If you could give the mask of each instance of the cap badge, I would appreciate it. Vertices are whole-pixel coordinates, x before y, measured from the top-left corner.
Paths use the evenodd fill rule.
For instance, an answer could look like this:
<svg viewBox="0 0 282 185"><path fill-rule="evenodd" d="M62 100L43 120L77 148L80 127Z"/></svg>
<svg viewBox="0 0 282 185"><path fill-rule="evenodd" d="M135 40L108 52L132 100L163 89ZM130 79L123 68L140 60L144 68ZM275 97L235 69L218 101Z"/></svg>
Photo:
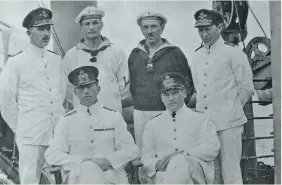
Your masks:
<svg viewBox="0 0 282 185"><path fill-rule="evenodd" d="M42 17L48 18L49 17L45 10L43 10L41 14L38 15L40 16L44 16Z"/></svg>
<svg viewBox="0 0 282 185"><path fill-rule="evenodd" d="M80 83L84 83L88 81L89 81L88 74L86 73L82 70L80 70L78 78L79 78Z"/></svg>
<svg viewBox="0 0 282 185"><path fill-rule="evenodd" d="M168 76L166 76L163 82L163 84L166 88L166 86L170 86L174 84L174 79Z"/></svg>
<svg viewBox="0 0 282 185"><path fill-rule="evenodd" d="M203 19L207 17L207 15L202 12L203 13L199 13L201 14L197 17L202 20Z"/></svg>

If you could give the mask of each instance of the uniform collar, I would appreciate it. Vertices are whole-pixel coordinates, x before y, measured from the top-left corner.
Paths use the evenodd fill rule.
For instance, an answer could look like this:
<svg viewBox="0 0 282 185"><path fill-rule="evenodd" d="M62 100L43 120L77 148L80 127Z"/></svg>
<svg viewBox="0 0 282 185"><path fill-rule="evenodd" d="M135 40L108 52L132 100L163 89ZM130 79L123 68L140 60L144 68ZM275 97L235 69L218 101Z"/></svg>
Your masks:
<svg viewBox="0 0 282 185"><path fill-rule="evenodd" d="M34 45L30 43L29 42L28 49L37 56L42 57L46 54L46 49L45 48L41 48Z"/></svg>
<svg viewBox="0 0 282 185"><path fill-rule="evenodd" d="M184 113L185 113L185 112L187 108L185 104L183 104L183 105L176 113L175 119L176 118ZM166 111L165 111L167 115L170 115L168 116L172 117L172 112L170 110L166 109Z"/></svg>
<svg viewBox="0 0 282 185"><path fill-rule="evenodd" d="M204 44L204 47L208 50L210 50L218 47L222 45L223 43L224 45L224 41L220 36L219 38L215 43L210 46L208 46Z"/></svg>
<svg viewBox="0 0 282 185"><path fill-rule="evenodd" d="M95 113L102 107L99 101L97 102L91 106L89 107L83 106L85 105L80 105L78 108L79 111L85 113L89 114L90 112L93 116L93 113ZM89 113L88 111L89 108Z"/></svg>
<svg viewBox="0 0 282 185"><path fill-rule="evenodd" d="M76 49L80 49L80 50L84 49L89 50L94 50L88 47L88 46L84 44L84 39L81 39L77 45L76 44ZM112 44L107 37L103 37L102 35L102 42L97 49L99 49L103 47L103 46L107 46L112 45Z"/></svg>
<svg viewBox="0 0 282 185"><path fill-rule="evenodd" d="M170 47L174 47L176 46L172 44L167 41L166 39L162 38L162 40L163 44L159 46L159 47L155 52L155 53L160 50L164 48ZM148 53L145 48L145 39L143 40L141 40L138 45L137 48L147 53Z"/></svg>

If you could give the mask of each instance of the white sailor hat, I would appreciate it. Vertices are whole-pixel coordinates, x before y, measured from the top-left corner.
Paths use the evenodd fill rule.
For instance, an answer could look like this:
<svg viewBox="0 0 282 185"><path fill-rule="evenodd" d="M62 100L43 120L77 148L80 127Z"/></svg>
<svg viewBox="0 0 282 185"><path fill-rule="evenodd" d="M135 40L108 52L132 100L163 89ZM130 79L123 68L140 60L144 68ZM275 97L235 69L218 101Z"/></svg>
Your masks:
<svg viewBox="0 0 282 185"><path fill-rule="evenodd" d="M167 21L166 17L161 14L161 13L150 10L148 10L144 12L139 15L138 14L137 21L136 19L138 25L140 26L142 21L147 20L157 20L161 21L164 25L168 22Z"/></svg>
<svg viewBox="0 0 282 185"><path fill-rule="evenodd" d="M76 23L80 23L84 20L91 19L101 19L103 18L105 14L104 11L101 10L93 6L89 6L87 7L80 12L76 19Z"/></svg>

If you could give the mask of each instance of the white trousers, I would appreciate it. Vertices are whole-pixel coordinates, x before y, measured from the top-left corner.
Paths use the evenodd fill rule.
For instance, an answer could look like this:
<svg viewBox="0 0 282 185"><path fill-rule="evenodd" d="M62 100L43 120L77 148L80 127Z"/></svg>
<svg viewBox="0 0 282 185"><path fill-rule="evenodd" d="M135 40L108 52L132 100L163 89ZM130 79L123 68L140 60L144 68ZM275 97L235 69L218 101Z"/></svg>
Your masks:
<svg viewBox="0 0 282 185"><path fill-rule="evenodd" d="M162 172L157 172L155 176L153 178L153 182L156 184L206 184L204 173L201 166L195 158L187 155L179 154L172 158L167 166L166 171Z"/></svg>
<svg viewBox="0 0 282 185"><path fill-rule="evenodd" d="M244 129L244 125L240 126L221 131L218 132L218 135L221 147L220 148L220 152L215 161L215 175L214 184L243 184L243 182L241 172L240 163L242 152L242 134Z"/></svg>
<svg viewBox="0 0 282 185"><path fill-rule="evenodd" d="M67 178L66 182L69 184L128 184L128 180L125 173L122 173L122 171L120 171L116 174L115 172L110 170L103 172L99 166L92 162L87 161L79 164L75 168L71 170Z"/></svg>
<svg viewBox="0 0 282 185"><path fill-rule="evenodd" d="M142 111L134 109L133 112L134 123L134 127L135 141L136 143L139 147L141 149L143 142L143 135L145 127L148 121L154 117L162 112L163 111Z"/></svg>
<svg viewBox="0 0 282 185"><path fill-rule="evenodd" d="M45 161L44 154L47 148L47 146L38 145L22 144L18 144L19 156L19 169L20 183L23 184L39 184L42 170L45 163Z"/></svg>

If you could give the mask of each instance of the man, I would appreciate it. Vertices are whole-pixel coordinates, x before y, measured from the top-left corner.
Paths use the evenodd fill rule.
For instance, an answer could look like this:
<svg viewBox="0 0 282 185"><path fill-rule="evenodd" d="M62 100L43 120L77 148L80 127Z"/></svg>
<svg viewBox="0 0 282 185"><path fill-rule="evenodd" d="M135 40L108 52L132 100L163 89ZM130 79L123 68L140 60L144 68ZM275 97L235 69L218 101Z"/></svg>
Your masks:
<svg viewBox="0 0 282 185"><path fill-rule="evenodd" d="M196 50L192 59L191 68L196 90L196 109L206 113L214 122L216 126L221 146L219 159L221 160L217 162L216 175L215 184L221 183L219 174L220 162L222 172L223 180L225 184L242 184L242 179L240 167L242 144L242 134L244 126L247 120L243 110L245 103L249 100L253 93L254 88L252 78L252 72L247 57L239 48L232 44L223 41L220 34L222 30L223 22L222 16L217 12L210 10L203 9L196 12L194 16L196 20L195 26L198 30L200 36L204 44Z"/></svg>
<svg viewBox="0 0 282 185"><path fill-rule="evenodd" d="M218 139L215 126L209 117L205 117L202 113L195 112L185 106L184 100L187 95L187 90L184 77L178 73L169 72L161 75L159 82L159 87L161 91L161 98L167 110L165 111L149 121L145 129L143 138L144 144L142 151L142 161L144 164L144 169L152 179L153 183L160 184L201 184L212 183L214 176L214 166L213 161L218 154L220 145Z"/></svg>
<svg viewBox="0 0 282 185"><path fill-rule="evenodd" d="M102 104L112 109L122 112L122 101L125 101L129 96L129 78L127 58L124 52L118 48L105 37L100 34L103 28L102 17L106 14L101 10L95 7L90 6L85 8L76 18L76 23L80 25L83 35L83 39L79 41L79 43L68 51L63 59L63 63L65 70L65 74L68 75L73 70L80 66L91 65L97 67L100 73L99 78L101 89L101 93L99 93L99 99ZM67 88L67 101L75 107L79 104L79 100L73 94L73 86L68 83Z"/></svg>
<svg viewBox="0 0 282 185"><path fill-rule="evenodd" d="M76 69L69 74L68 79L75 87L75 93L80 101L80 106L66 114L60 121L55 130L54 139L50 142L50 146L47 150L45 154L46 159L49 164L61 166L63 170L68 174L64 181L71 184L106 184L110 183L119 184L124 184L128 183L124 167L128 162L136 158L139 153L139 148L135 144L131 135L127 130L127 126L120 113L102 106L96 97L100 91L100 87L98 83L98 69L93 66L84 66Z"/></svg>
<svg viewBox="0 0 282 185"><path fill-rule="evenodd" d="M135 141L140 148L142 144L142 137L145 125L151 118L165 110L165 106L163 104L159 95L159 91L156 84L156 80L158 76L166 72L180 72L187 80L187 84L190 88L187 92L186 102L190 99L191 94L190 89L193 93L193 83L190 69L186 58L182 51L177 47L170 43L165 39L161 37L167 20L162 14L151 11L147 11L137 16L137 23L140 27L141 31L145 37L131 53L128 61L130 77L130 90L133 98L134 112L133 110Z"/></svg>
<svg viewBox="0 0 282 185"><path fill-rule="evenodd" d="M16 141L19 151L19 173L21 184L38 184L40 179L41 171L45 162L44 153L48 145L49 141L53 136L54 129L59 119L64 113L63 102L65 98L65 82L61 57L54 53L45 49L49 42L51 34L52 14L50 10L43 8L37 8L29 13L23 20L23 27L27 28L27 34L30 38L30 43L22 52L15 56L10 58L5 66L1 75L1 112L5 120L16 135Z"/></svg>

